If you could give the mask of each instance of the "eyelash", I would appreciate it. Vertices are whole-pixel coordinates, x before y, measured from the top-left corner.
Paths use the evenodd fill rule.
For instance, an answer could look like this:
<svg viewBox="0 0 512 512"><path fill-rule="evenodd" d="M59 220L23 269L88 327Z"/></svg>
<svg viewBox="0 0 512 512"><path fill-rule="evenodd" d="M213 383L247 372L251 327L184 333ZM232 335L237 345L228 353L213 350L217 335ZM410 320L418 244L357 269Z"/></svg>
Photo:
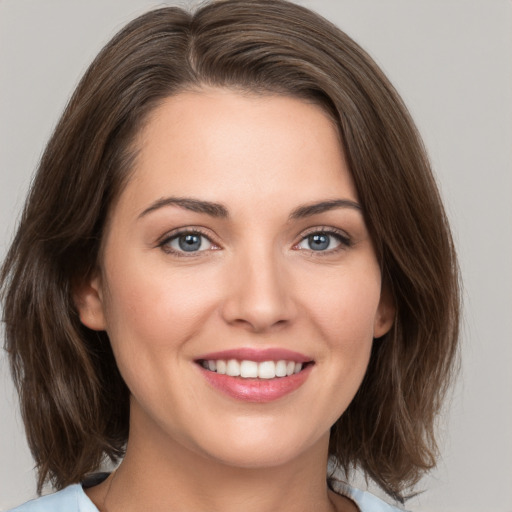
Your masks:
<svg viewBox="0 0 512 512"><path fill-rule="evenodd" d="M333 254L351 247L352 242L349 236L343 231L335 229L331 227L317 227L302 235L300 239L293 247L296 250L308 251L313 255L319 257ZM175 240L184 235L197 235L205 238L211 244L216 248L210 250L218 250L219 246L212 240L211 236L207 234L200 229L196 228L182 228L166 235L158 242L157 247L161 248L166 253L174 255L178 257L196 257L209 250L194 251L189 252L176 250L170 247L170 243ZM309 237L315 235L326 235L335 238L339 245L332 249L328 249L324 251L316 251L312 249L299 249L298 246Z"/></svg>

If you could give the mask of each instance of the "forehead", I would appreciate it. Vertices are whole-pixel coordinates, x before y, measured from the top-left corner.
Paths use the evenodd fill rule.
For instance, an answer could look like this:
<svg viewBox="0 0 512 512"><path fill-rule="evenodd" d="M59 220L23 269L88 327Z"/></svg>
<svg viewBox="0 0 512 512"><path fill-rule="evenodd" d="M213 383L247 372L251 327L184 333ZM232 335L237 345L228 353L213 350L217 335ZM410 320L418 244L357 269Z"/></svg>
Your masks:
<svg viewBox="0 0 512 512"><path fill-rule="evenodd" d="M357 200L357 195L344 156L337 128L329 115L319 105L300 99L283 95L242 93L227 89L210 89L182 92L168 98L152 112L136 140L137 156L131 179L122 195L127 195L131 204L143 205L165 195L199 196L203 199L232 203L256 200L291 200L302 203L341 194L346 198Z"/></svg>

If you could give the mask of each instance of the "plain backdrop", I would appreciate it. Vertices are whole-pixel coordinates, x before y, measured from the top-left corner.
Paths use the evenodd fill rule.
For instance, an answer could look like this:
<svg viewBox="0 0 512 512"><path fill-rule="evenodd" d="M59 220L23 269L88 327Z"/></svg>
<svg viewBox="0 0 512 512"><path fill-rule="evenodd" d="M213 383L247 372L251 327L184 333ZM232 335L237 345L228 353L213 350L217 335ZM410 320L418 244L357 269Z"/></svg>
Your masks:
<svg viewBox="0 0 512 512"><path fill-rule="evenodd" d="M370 52L398 88L423 134L447 207L459 253L464 286L464 316L461 376L439 427L442 433L442 456L438 469L420 483L423 493L409 502L407 508L420 512L512 512L512 180L512 2L508 0L302 0L303 4L331 19ZM90 61L111 36L135 15L164 4L147 0L0 0L0 258L4 255L11 238L33 172L47 140L71 92ZM35 478L4 354L0 355L0 511L35 496ZM197 2L180 1L181 6L190 6Z"/></svg>

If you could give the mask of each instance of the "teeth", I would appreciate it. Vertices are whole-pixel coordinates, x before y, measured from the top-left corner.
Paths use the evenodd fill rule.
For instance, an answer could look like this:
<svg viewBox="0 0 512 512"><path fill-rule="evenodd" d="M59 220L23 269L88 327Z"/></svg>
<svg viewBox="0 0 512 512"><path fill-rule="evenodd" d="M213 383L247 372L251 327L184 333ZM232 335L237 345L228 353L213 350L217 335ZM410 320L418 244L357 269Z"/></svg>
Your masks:
<svg viewBox="0 0 512 512"><path fill-rule="evenodd" d="M281 360L277 362L276 367L275 373L277 377L282 377L286 376L286 373L287 365L286 361Z"/></svg>
<svg viewBox="0 0 512 512"><path fill-rule="evenodd" d="M264 379L270 379L274 378L276 374L275 371L275 363L272 361L264 361L266 362L262 362L257 366L259 366L258 371L258 377Z"/></svg>
<svg viewBox="0 0 512 512"><path fill-rule="evenodd" d="M201 363L204 368L217 373L235 377L269 379L288 376L298 373L302 370L303 364L285 360L257 362L248 360L239 361L234 359L229 360L208 360Z"/></svg>
<svg viewBox="0 0 512 512"><path fill-rule="evenodd" d="M226 373L227 375L232 376L240 376L240 363L236 360L230 360L227 362Z"/></svg>
<svg viewBox="0 0 512 512"><path fill-rule="evenodd" d="M240 376L244 378L254 378L258 377L258 363L251 361L247 360L243 360L240 365Z"/></svg>
<svg viewBox="0 0 512 512"><path fill-rule="evenodd" d="M226 374L227 366L227 365L226 361L222 360L217 360L217 367L216 369L217 373L222 374Z"/></svg>

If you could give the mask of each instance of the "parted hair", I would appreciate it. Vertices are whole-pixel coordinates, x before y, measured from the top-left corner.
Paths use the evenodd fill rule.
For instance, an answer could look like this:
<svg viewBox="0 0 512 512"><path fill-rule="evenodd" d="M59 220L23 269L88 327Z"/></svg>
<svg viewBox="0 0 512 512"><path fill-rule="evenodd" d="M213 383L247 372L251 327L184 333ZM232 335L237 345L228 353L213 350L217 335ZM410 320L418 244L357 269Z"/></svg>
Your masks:
<svg viewBox="0 0 512 512"><path fill-rule="evenodd" d="M374 341L369 366L363 382L350 406L332 427L329 453L337 468L347 475L356 467L399 500L412 489L424 472L434 467L437 455L435 422L453 374L457 352L459 316L458 271L450 229L421 139L400 97L373 60L344 32L308 9L282 0L225 0L205 4L192 14L176 6L153 10L132 21L105 46L87 70L71 98L43 154L16 233L0 274L6 349L19 395L28 441L38 469L38 491L47 480L57 489L81 480L107 459L118 460L123 454L129 431L129 392L117 368L106 332L91 331L80 322L73 296L77 285L88 277L97 266L106 217L133 169L137 153L134 142L150 113L168 96L203 86L225 87L260 94L284 94L317 103L335 120L382 271L384 286L393 299L396 310L394 325L388 334Z"/></svg>

